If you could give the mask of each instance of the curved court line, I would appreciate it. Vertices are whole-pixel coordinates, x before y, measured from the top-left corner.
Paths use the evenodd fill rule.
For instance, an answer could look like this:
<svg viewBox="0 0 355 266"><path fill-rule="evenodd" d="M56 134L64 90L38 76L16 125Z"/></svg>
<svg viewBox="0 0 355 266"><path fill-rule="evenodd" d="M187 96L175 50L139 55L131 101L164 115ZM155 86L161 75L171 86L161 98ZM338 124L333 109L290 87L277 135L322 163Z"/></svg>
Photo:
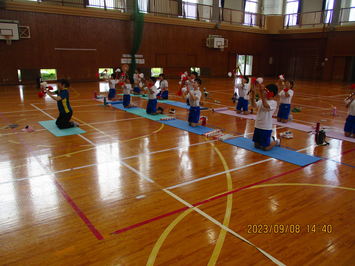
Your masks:
<svg viewBox="0 0 355 266"><path fill-rule="evenodd" d="M150 254L146 265L149 266L153 266L159 251L164 242L170 233L179 222L183 220L186 216L192 212L193 210L194 209L190 208L186 210L175 219L164 231L160 236L159 238L155 244Z"/></svg>
<svg viewBox="0 0 355 266"><path fill-rule="evenodd" d="M211 266L216 264L224 243L227 232L224 228L221 228L220 231L217 241L212 254L208 263L208 266ZM227 186L228 191L233 189L231 174L230 174L228 165L224 157L220 151L214 144L214 143L209 144L212 146L218 155L221 161L226 172ZM223 225L228 228L232 211L233 195L231 194L227 196L227 201L225 214L223 222Z"/></svg>
<svg viewBox="0 0 355 266"><path fill-rule="evenodd" d="M150 254L146 266L153 266L159 251L164 242L170 233L179 222L181 221L189 214L194 210L190 208L182 213L171 223L169 225L163 232L155 244ZM219 236L212 254L209 261L208 265L215 265L217 261L223 245L227 231L225 229L221 228ZM228 227L230 222L232 206L232 202L233 196L228 194L227 199L227 203L225 215L223 222L224 227ZM226 162L224 157L219 150L214 144L215 143L210 143L210 144L218 155L224 167L225 171L229 171L229 168ZM230 190L232 189L232 180L230 172L226 172L227 184L227 189Z"/></svg>
<svg viewBox="0 0 355 266"><path fill-rule="evenodd" d="M260 188L264 187L268 187L287 186L307 186L327 188L334 188L346 190L355 191L355 188L345 187L341 186L337 186L321 184L303 183L277 183L275 184L269 184L257 185L252 187L246 188L249 189Z"/></svg>

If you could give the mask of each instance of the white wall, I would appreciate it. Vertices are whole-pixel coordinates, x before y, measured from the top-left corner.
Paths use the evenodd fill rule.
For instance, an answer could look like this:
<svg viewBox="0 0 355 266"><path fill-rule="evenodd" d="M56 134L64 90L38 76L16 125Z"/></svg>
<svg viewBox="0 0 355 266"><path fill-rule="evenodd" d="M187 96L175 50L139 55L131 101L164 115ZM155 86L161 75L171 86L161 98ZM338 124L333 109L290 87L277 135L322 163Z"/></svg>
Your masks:
<svg viewBox="0 0 355 266"><path fill-rule="evenodd" d="M266 15L282 15L283 11L283 0L264 0L262 4L263 6L263 8L262 13Z"/></svg>
<svg viewBox="0 0 355 266"><path fill-rule="evenodd" d="M223 7L227 8L239 10L243 10L243 1L241 0L225 0L225 6Z"/></svg>
<svg viewBox="0 0 355 266"><path fill-rule="evenodd" d="M303 12L308 12L317 11L321 11L322 9L323 0L305 0L307 1L303 1L302 13Z"/></svg>

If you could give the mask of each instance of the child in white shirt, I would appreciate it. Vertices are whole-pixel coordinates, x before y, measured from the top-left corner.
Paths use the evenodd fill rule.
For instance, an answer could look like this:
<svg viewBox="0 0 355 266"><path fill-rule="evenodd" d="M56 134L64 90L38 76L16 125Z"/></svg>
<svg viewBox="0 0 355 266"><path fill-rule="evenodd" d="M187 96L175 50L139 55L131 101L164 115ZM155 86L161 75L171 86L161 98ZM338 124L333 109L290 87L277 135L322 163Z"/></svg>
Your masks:
<svg viewBox="0 0 355 266"><path fill-rule="evenodd" d="M278 122L287 123L288 121L289 116L291 107L291 101L294 94L293 88L294 84L294 82L292 81L286 80L282 89L279 93L280 99L280 103L279 110L277 116L277 120Z"/></svg>
<svg viewBox="0 0 355 266"><path fill-rule="evenodd" d="M190 126L194 127L198 126L199 121L200 117L200 101L202 93L201 92L199 86L201 85L202 81L198 78L197 77L194 81L193 86L193 90L190 90L188 94L189 101L190 105L188 121Z"/></svg>
<svg viewBox="0 0 355 266"><path fill-rule="evenodd" d="M238 97L238 102L236 108L238 114L242 112L242 110L244 115L249 114L248 110L249 98L250 87L248 83L249 83L249 78L245 76L243 76L242 81L242 83L237 85L239 98Z"/></svg>
<svg viewBox="0 0 355 266"><path fill-rule="evenodd" d="M275 141L271 142L272 126L272 117L277 108L277 103L275 97L278 92L278 87L274 84L270 84L265 87L261 84L257 83L255 86L258 91L258 93L260 100L257 102L255 102L255 91L251 91L251 100L253 107L258 107L258 111L256 117L255 124L255 128L253 138L255 148L266 150L270 150L278 143Z"/></svg>

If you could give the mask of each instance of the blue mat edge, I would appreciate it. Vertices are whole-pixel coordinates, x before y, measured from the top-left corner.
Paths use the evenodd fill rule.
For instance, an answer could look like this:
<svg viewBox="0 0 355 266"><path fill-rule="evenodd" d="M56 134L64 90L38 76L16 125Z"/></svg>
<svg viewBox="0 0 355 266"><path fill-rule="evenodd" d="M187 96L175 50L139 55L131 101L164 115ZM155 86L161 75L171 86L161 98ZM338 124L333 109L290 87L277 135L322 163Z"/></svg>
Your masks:
<svg viewBox="0 0 355 266"><path fill-rule="evenodd" d="M71 134L57 135L55 134L44 125L43 122L48 122L46 123L53 121L55 123L56 120L46 120L44 121L38 121L39 124L48 131L52 134L57 137L68 136L75 135L79 135L85 133L86 133L86 131L78 127L75 128L79 130L83 132ZM61 129L57 128L57 130L61 130L59 131L64 132L66 130L73 130L74 128L65 129Z"/></svg>
<svg viewBox="0 0 355 266"><path fill-rule="evenodd" d="M264 155L269 157L272 158L290 163L300 166L306 166L310 164L312 164L318 161L322 160L323 159L319 157L306 154L291 150L280 147L276 147L278 148L286 151L292 153L296 153L303 156L312 158L311 162L309 162L305 164L300 164L293 162L289 162L291 161L284 160L267 155L268 151L259 150L261 151L249 149L239 146L238 146L230 142L237 139L246 139L252 141L252 140L247 138L241 137L235 137L237 138L233 138L226 140L222 141L227 144L242 148L250 151ZM272 152L272 151L273 150L269 151Z"/></svg>

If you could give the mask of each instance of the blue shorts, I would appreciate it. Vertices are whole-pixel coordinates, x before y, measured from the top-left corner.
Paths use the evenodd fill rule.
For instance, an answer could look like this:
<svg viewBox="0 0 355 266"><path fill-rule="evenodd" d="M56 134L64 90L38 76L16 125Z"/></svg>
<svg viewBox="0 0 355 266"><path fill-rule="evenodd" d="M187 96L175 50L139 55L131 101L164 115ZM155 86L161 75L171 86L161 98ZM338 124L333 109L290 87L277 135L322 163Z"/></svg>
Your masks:
<svg viewBox="0 0 355 266"><path fill-rule="evenodd" d="M351 134L355 134L355 116L348 115L344 128L344 132L350 132Z"/></svg>
<svg viewBox="0 0 355 266"><path fill-rule="evenodd" d="M191 106L189 110L188 122L191 123L198 123L200 118L200 108L199 106L195 107L193 107Z"/></svg>
<svg viewBox="0 0 355 266"><path fill-rule="evenodd" d="M287 120L289 116L290 112L290 109L291 105L289 104L282 104L284 103L280 104L278 113L277 117L282 119L286 119Z"/></svg>
<svg viewBox="0 0 355 266"><path fill-rule="evenodd" d="M161 96L162 99L168 99L168 90L164 90L166 91L162 91Z"/></svg>
<svg viewBox="0 0 355 266"><path fill-rule="evenodd" d="M125 107L129 106L130 102L130 100L131 96L128 94L124 94L123 97L123 106Z"/></svg>
<svg viewBox="0 0 355 266"><path fill-rule="evenodd" d="M240 111L242 110L244 111L248 111L248 100L244 99L244 97L240 97L239 96L237 105L236 109Z"/></svg>
<svg viewBox="0 0 355 266"><path fill-rule="evenodd" d="M263 147L267 147L270 146L270 140L272 132L272 130L265 130L257 128L255 128L253 138L253 142L257 143L261 146Z"/></svg>
<svg viewBox="0 0 355 266"><path fill-rule="evenodd" d="M116 89L114 88L110 88L109 91L108 95L108 99L110 100L114 98L115 98L116 94Z"/></svg>
<svg viewBox="0 0 355 266"><path fill-rule="evenodd" d="M156 113L157 101L157 99L149 99L147 104L146 111L149 115L150 114Z"/></svg>
<svg viewBox="0 0 355 266"><path fill-rule="evenodd" d="M133 91L134 93L138 93L138 95L141 91L142 90L138 87L134 87Z"/></svg>

